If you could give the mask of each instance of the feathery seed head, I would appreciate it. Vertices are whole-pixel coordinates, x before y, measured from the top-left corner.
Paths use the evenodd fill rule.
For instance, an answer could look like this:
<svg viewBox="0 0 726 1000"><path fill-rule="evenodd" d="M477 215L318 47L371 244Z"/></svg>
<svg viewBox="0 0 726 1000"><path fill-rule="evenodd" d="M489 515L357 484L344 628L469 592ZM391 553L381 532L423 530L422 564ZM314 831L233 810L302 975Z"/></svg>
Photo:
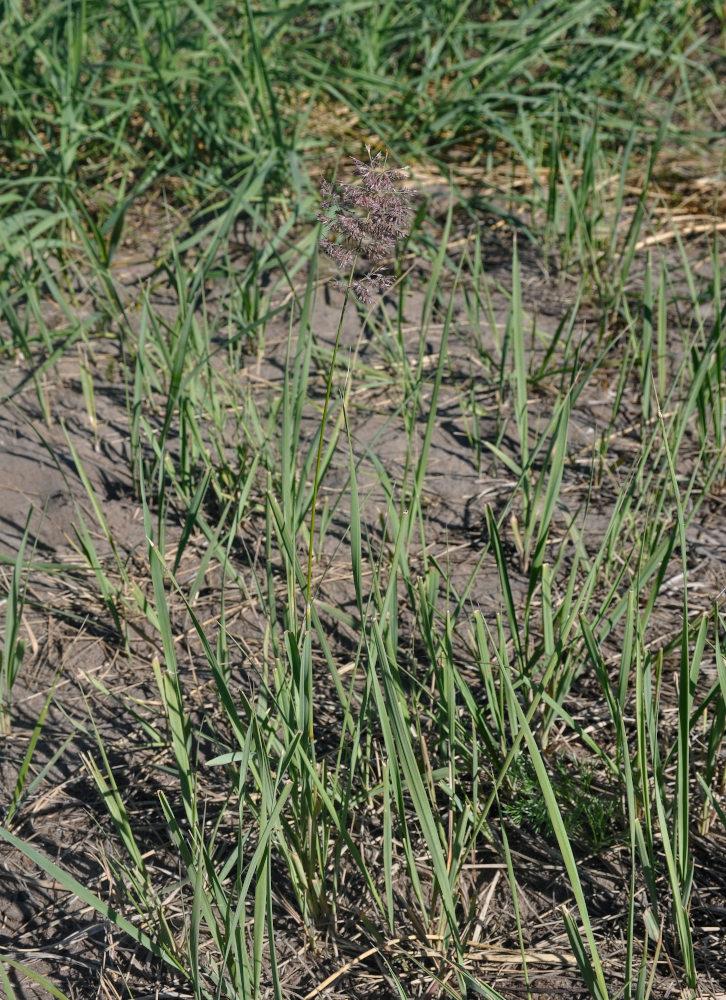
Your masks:
<svg viewBox="0 0 726 1000"><path fill-rule="evenodd" d="M412 212L412 192L395 184L406 177L401 171L386 167L386 159L380 151L373 157L368 147L369 163L352 158L360 180L358 184L342 183L335 185L324 179L321 184L321 210L317 218L325 227L319 246L335 263L340 270L352 275L346 285L339 279L335 285L344 290L349 287L357 298L365 304L373 303L376 294L383 294L391 285L394 279L383 270L399 241L408 234ZM358 262L365 271L359 277L351 274Z"/></svg>

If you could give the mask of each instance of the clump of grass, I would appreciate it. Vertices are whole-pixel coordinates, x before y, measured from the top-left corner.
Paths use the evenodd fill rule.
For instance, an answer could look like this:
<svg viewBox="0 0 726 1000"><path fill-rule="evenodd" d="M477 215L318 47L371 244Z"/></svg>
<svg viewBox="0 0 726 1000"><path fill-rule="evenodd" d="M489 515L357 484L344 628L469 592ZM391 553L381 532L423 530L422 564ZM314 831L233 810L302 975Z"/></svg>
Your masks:
<svg viewBox="0 0 726 1000"><path fill-rule="evenodd" d="M577 761L575 765L556 757L550 778L555 796L562 810L565 829L569 837L596 852L614 842L618 836L618 828L623 826L619 796L604 794L596 782L596 771L592 762ZM510 787L509 796L502 808L505 815L518 826L524 826L553 839L554 831L547 804L541 796L536 774L530 761L515 760L509 774Z"/></svg>
<svg viewBox="0 0 726 1000"><path fill-rule="evenodd" d="M679 236L680 258L642 255L645 229L667 208L667 191L651 189L660 151L692 129L701 38L691 5L578 3L498 4L483 10L437 2L279 9L205 3L108 6L51 2L33 20L21 4L5 4L3 153L9 166L0 185L0 301L5 356L22 358L49 426L54 402L44 375L75 358L95 445L104 446L104 394L93 350L115 341L142 536L126 551L69 430L63 457L86 490L75 531L99 617L116 635L115 657L156 686L136 701L97 683L154 750L153 840L118 762L139 749L91 726L84 774L106 803L111 892L80 883L36 847L24 827L50 764L36 773L34 755L54 692L41 709L0 836L123 935L116 939L154 956L195 1000L287 995L278 953L281 922L304 956L307 996L332 976L355 972L341 951L354 938L400 996L499 997L477 949L483 933L518 939L525 989L533 991L532 958L517 889L529 876L525 851L514 855L492 809L500 801L506 822L548 837L561 853L562 918L583 988L595 999L647 1000L666 948L672 981L695 994L704 948L694 911L704 898L691 842L694 820L716 840L723 817L725 678L722 618L690 552L705 506L724 473L722 251L717 235L697 270ZM452 193L447 213L432 196L413 220L410 191L380 152L354 161L356 183L322 183L318 231L307 225L323 146L332 159L350 137L345 121L355 121ZM135 203L162 199L178 228L130 304L113 271ZM605 921L593 913L582 843L602 854L616 819L624 821L622 907ZM28 571L24 540L10 570L1 678L9 692L22 662L21 611ZM574 279L566 313L549 327L528 287L550 267ZM318 248L337 266L337 331L317 328ZM344 315L356 301L369 338L336 393ZM507 871L513 911L486 925L494 869ZM394 280L390 266L404 241L417 254L416 269ZM0 981L10 997L15 957L0 955ZM552 764L556 733L577 750ZM287 345L275 325L293 300ZM622 799L601 798L595 771ZM325 397L312 390L321 356ZM260 369L240 347L255 342Z"/></svg>

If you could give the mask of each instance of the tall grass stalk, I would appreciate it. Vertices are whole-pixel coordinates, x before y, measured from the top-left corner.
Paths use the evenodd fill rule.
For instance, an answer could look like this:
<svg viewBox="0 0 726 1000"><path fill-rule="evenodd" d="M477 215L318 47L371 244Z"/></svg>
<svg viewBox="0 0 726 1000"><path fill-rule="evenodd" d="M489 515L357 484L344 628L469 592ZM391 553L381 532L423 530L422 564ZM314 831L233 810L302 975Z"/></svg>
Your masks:
<svg viewBox="0 0 726 1000"><path fill-rule="evenodd" d="M2 649L0 653L0 734L7 736L11 733L12 703L12 692L19 675L27 647L27 640L21 638L21 630L25 600L25 582L23 578L27 573L25 561L25 554L30 536L31 522L34 513L32 507L28 514L18 550L9 580L6 584L5 615Z"/></svg>

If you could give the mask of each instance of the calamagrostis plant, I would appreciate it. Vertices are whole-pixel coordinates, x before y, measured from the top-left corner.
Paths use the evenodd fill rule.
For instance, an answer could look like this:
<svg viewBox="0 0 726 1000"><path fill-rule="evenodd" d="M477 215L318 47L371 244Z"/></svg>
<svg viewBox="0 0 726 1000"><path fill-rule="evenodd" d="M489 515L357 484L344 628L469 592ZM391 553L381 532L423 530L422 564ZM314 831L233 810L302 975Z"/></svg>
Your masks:
<svg viewBox="0 0 726 1000"><path fill-rule="evenodd" d="M411 219L411 191L395 186L405 176L401 171L386 167L386 159L381 152L372 157L368 149L369 164L354 158L355 168L360 178L360 184L343 183L335 185L324 179L321 185L321 211L317 219L324 225L319 247L349 276L348 283L336 282L343 291L351 290L362 303L371 304L376 294L382 294L392 285L393 277L384 270L398 243L408 233ZM362 277L355 277L357 265L363 265L365 269Z"/></svg>
<svg viewBox="0 0 726 1000"><path fill-rule="evenodd" d="M313 491L308 561L306 625L309 629L312 574L312 561L316 506L324 435L337 353L349 292L366 305L372 304L376 296L384 293L392 285L393 277L385 272L398 243L409 231L412 212L411 203L412 191L395 186L406 175L386 166L387 158L380 152L373 156L367 146L369 163L353 158L360 183L334 183L324 180L321 184L321 210L317 218L324 228L319 246L348 277L346 281L336 280L336 286L345 292L329 371L319 439Z"/></svg>

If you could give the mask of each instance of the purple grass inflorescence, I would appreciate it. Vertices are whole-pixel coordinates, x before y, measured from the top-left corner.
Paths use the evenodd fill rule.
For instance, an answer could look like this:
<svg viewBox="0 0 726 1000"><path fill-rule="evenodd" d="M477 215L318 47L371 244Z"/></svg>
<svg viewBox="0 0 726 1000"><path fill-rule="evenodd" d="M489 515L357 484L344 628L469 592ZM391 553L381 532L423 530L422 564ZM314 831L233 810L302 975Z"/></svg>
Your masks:
<svg viewBox="0 0 726 1000"><path fill-rule="evenodd" d="M318 219L325 227L319 246L333 260L340 270L352 275L348 283L338 280L335 285L342 290L349 288L362 303L371 304L377 294L382 294L393 284L393 277L384 271L399 241L408 234L412 212L412 191L395 185L406 176L400 171L386 167L386 159L380 151L373 157L368 150L369 164L353 158L360 182L334 184L326 180L321 183L321 209ZM363 272L358 276L353 271L359 263Z"/></svg>

